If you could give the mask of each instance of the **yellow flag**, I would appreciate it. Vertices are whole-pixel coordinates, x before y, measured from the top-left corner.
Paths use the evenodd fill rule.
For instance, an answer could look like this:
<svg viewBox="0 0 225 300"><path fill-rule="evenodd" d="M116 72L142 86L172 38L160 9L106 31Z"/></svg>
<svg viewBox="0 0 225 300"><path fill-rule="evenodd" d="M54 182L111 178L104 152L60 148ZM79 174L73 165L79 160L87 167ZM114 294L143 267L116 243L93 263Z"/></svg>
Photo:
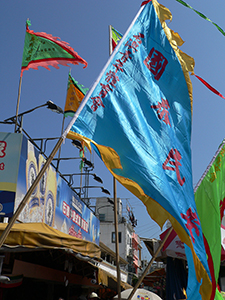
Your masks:
<svg viewBox="0 0 225 300"><path fill-rule="evenodd" d="M64 115L67 116L73 116L74 114L77 110L86 93L88 89L83 87L82 85L78 85L78 84L71 75L70 73L69 73L67 89L67 94L65 106L64 111Z"/></svg>

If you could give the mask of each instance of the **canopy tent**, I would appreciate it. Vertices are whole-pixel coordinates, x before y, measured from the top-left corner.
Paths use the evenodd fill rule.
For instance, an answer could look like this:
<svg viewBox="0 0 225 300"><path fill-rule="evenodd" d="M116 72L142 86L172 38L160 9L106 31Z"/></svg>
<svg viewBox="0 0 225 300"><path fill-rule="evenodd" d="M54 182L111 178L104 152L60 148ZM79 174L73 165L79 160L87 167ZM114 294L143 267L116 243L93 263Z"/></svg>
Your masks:
<svg viewBox="0 0 225 300"><path fill-rule="evenodd" d="M100 259L101 252L99 246L94 243L84 240L82 240L61 232L51 227L44 223L20 223L18 224L14 224L2 247L0 251L9 252L12 250L18 249L20 252L23 248L34 249L69 249L74 252L83 256L83 257L87 256L91 258ZM0 223L0 235L6 229L7 224L3 223Z"/></svg>
<svg viewBox="0 0 225 300"><path fill-rule="evenodd" d="M102 242L100 247L92 242L80 239L61 232L51 227L44 223L15 223L12 228L3 245L0 249L0 253L4 254L8 252L14 252L20 255L21 260L15 260L14 267L12 273L22 274L21 270L25 267L26 272L23 276L34 277L32 270L36 270L35 272L38 278L46 279L44 278L47 273L49 278L56 280L54 276L59 280L64 272L70 283L77 283L82 277L82 284L87 284L93 288L108 288L106 295L112 291L117 292L117 278L106 271L99 268L98 264L101 260L101 247L106 247ZM132 287L128 284L121 281L121 289L124 290ZM8 224L0 223L0 236ZM54 273L49 273L50 268L54 268ZM73 264L73 272L68 271ZM42 271L44 265L47 271ZM91 278L96 280L88 280L84 278ZM120 263L126 263L123 259ZM30 269L32 274L28 273ZM82 276L77 278L76 275ZM29 268L25 266L29 264ZM31 253L31 255L27 254L25 253Z"/></svg>
<svg viewBox="0 0 225 300"><path fill-rule="evenodd" d="M98 269L98 280L99 284L100 284L104 286L110 286L116 290L117 290L117 278L113 276L113 275L106 271L101 269ZM124 290L132 288L132 286L125 282L121 281L121 286L122 290Z"/></svg>
<svg viewBox="0 0 225 300"><path fill-rule="evenodd" d="M144 285L147 286L154 287L155 283L161 281L163 280L161 279L166 279L166 273L165 268L159 268L161 269L157 269L150 273L145 276L143 280Z"/></svg>

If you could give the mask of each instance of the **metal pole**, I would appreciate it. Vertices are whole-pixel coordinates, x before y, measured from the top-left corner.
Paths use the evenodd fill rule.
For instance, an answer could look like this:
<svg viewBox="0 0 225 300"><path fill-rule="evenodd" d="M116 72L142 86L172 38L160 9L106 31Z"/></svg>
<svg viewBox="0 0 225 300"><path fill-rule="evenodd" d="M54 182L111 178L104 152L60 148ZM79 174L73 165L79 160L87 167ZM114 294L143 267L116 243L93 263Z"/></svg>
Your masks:
<svg viewBox="0 0 225 300"><path fill-rule="evenodd" d="M113 50L112 47L112 27L113 26L109 25L109 54L111 55Z"/></svg>
<svg viewBox="0 0 225 300"><path fill-rule="evenodd" d="M113 177L113 181L114 199L114 213L115 231L116 256L117 276L117 286L118 300L121 300L121 278L120 274L119 257L119 248L118 231L118 215L117 198L117 192L116 181L115 177Z"/></svg>
<svg viewBox="0 0 225 300"><path fill-rule="evenodd" d="M156 258L164 245L169 236L173 229L173 227L171 227L167 234L164 238L161 244L158 248L154 255L150 261L148 265L142 275L137 282L130 294L128 298L127 299L127 300L131 300L131 299L142 282L148 271Z"/></svg>
<svg viewBox="0 0 225 300"><path fill-rule="evenodd" d="M16 133L17 126L18 114L20 99L21 90L22 80L22 74L20 77L18 92L17 104L16 113L15 128L14 132Z"/></svg>
<svg viewBox="0 0 225 300"><path fill-rule="evenodd" d="M58 154L58 158L57 162L56 171L58 171L60 160L61 151L61 147L60 146ZM62 123L61 136L63 133L65 119L65 116L64 114Z"/></svg>

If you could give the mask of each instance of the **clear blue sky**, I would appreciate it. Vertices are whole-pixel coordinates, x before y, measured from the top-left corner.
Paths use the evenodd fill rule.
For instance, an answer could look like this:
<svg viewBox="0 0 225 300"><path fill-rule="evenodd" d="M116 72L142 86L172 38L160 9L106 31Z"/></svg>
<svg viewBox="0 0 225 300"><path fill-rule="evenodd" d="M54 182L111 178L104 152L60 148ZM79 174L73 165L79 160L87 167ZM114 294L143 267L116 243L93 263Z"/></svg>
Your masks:
<svg viewBox="0 0 225 300"><path fill-rule="evenodd" d="M25 33L25 22L28 17L31 21L30 29L36 32L45 32L59 37L70 44L78 54L88 62L88 67L84 70L82 65L78 66L71 66L72 77L89 89L104 66L109 56L109 37L108 28L110 24L123 34L129 26L139 9L142 1L132 0L86 0L78 1L58 0L20 1L9 0L0 2L0 27L1 45L0 49L1 65L0 69L1 79L0 88L1 102L0 121L15 115ZM224 51L225 37L209 22L203 19L190 9L183 6L175 0L163 0L158 2L169 8L173 16L173 20L168 26L179 34L185 42L181 49L195 59L195 73L203 78L225 96L224 79ZM224 124L225 101L211 92L197 79L192 75L193 91L193 108L192 147L193 186L197 183L216 151L225 136ZM59 70L53 68L49 71L40 67L38 71L34 70L25 71L23 77L19 113L44 103L50 99L64 109L69 68L61 66ZM62 124L62 115L57 115L46 109L42 108L24 117L24 128L33 138L50 137L60 137ZM148 216L142 203L118 184L118 197L128 198L134 210L134 214L138 221L137 232L140 236L150 238L157 238L160 233L160 228ZM201 12L225 30L225 21L224 16L225 2L220 0L198 0L188 0L189 5ZM103 164L94 155L95 172L104 179L104 187L113 192L112 177ZM62 157L69 156L78 156L78 151L73 147L68 139L62 147ZM61 163L61 173L79 172L77 160L68 164ZM15 126L9 125L0 125L1 131L13 132ZM93 189L92 196L103 196L99 189ZM55 141L48 143L47 151L50 152L55 145ZM147 255L146 249L143 256Z"/></svg>

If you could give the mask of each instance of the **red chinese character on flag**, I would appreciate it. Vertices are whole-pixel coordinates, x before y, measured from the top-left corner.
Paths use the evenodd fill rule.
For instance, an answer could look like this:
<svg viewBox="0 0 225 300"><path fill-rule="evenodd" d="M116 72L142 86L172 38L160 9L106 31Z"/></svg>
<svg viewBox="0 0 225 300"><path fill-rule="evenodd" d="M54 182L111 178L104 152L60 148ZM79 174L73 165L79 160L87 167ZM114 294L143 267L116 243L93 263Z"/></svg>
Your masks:
<svg viewBox="0 0 225 300"><path fill-rule="evenodd" d="M96 97L91 97L91 98L93 101L93 105L91 107L92 110L95 111L96 111L99 106L102 106L103 108L105 107L101 99L102 98L98 96Z"/></svg>
<svg viewBox="0 0 225 300"><path fill-rule="evenodd" d="M111 86L110 88L109 84L104 84L100 83L100 84L102 88L99 94L99 96L100 94L102 98L105 98L110 90L111 91L112 91Z"/></svg>
<svg viewBox="0 0 225 300"><path fill-rule="evenodd" d="M142 42L141 38L144 38L144 34L140 33L137 35L132 36L135 38L137 43L141 44Z"/></svg>
<svg viewBox="0 0 225 300"><path fill-rule="evenodd" d="M120 52L122 55L121 59L123 63L125 63L129 60L127 59L131 59L132 58L131 53L129 50L126 50L125 53Z"/></svg>
<svg viewBox="0 0 225 300"><path fill-rule="evenodd" d="M112 65L116 68L115 74L116 73L119 71L124 72L123 68L123 64L125 63L121 62L121 60L117 59L116 62L118 62Z"/></svg>
<svg viewBox="0 0 225 300"><path fill-rule="evenodd" d="M200 223L197 216L196 212L192 212L192 210L193 209L189 208L186 213L186 215L181 213L181 217L185 220L187 221L186 226L187 229L189 230L193 243L195 243L195 239L193 234L192 229L194 229L198 237L200 233L199 232L198 225L200 225Z"/></svg>
<svg viewBox="0 0 225 300"><path fill-rule="evenodd" d="M160 103L159 101L157 105L151 105L151 108L156 109L157 109L157 114L160 120L162 119L164 123L169 124L167 125L171 126L169 118L169 113L168 109L170 108L169 104L167 100L162 98L162 102Z"/></svg>
<svg viewBox="0 0 225 300"><path fill-rule="evenodd" d="M151 71L154 76L155 81L156 80L159 80L163 73L167 64L168 64L168 60L158 51L154 49L154 46L149 53L148 57L144 60L144 63L149 70Z"/></svg>
<svg viewBox="0 0 225 300"><path fill-rule="evenodd" d="M106 80L109 84L115 88L117 86L115 85L118 80L119 82L119 78L116 74L116 72L112 72L110 69L110 71L106 73Z"/></svg>
<svg viewBox="0 0 225 300"><path fill-rule="evenodd" d="M166 170L176 171L177 178L180 185L182 186L184 184L185 180L184 176L181 180L181 178L179 170L179 166L181 166L181 163L179 162L181 159L182 158L180 152L176 149L171 149L164 163L163 164L163 169ZM171 166L167 166L168 162Z"/></svg>

